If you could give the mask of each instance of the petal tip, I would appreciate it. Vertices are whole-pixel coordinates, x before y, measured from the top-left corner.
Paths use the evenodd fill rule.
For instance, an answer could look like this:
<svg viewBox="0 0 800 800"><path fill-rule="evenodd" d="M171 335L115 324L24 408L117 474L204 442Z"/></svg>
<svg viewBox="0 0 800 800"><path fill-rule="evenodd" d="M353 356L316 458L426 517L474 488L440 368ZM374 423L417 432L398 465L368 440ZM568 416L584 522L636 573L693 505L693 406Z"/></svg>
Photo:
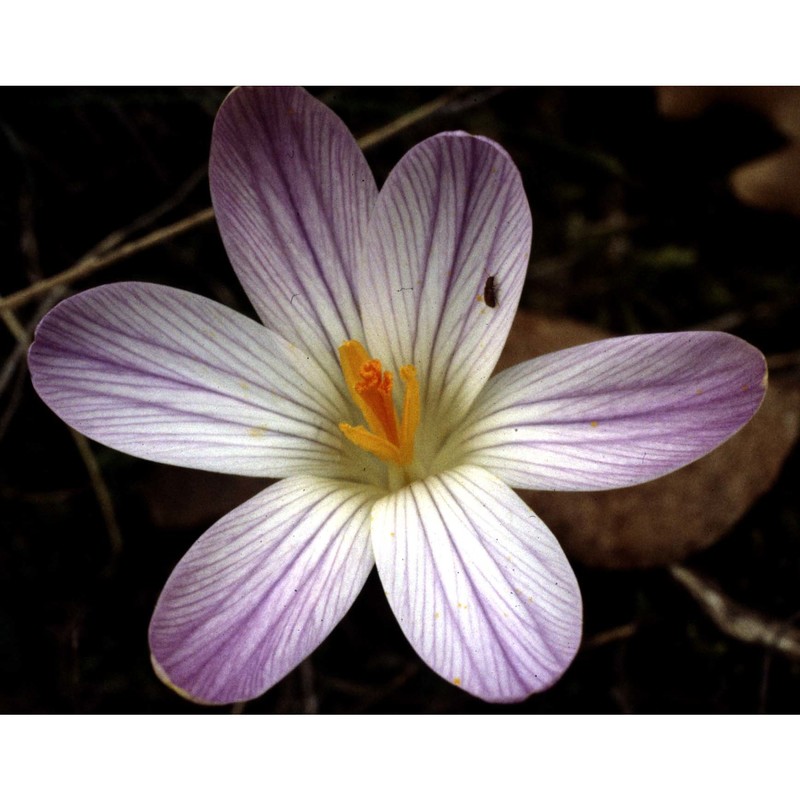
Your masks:
<svg viewBox="0 0 800 800"><path fill-rule="evenodd" d="M172 682L166 671L160 664L151 652L151 664L156 675L167 687L184 699L196 704L209 706L218 705L220 703L215 703L192 695L188 692Z"/></svg>

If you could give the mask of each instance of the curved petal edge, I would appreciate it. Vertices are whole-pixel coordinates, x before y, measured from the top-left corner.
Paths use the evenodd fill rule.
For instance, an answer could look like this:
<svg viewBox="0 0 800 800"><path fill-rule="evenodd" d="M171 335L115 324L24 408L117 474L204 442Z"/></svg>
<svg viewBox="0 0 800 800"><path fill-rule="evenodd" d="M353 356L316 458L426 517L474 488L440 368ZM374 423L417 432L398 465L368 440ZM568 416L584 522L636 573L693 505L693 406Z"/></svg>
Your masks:
<svg viewBox="0 0 800 800"><path fill-rule="evenodd" d="M453 449L465 462L483 466L516 488L555 490L598 490L630 486L657 478L688 464L716 448L748 422L757 411L766 393L767 371L764 355L746 342L725 332L689 332L613 338L575 347L519 364L493 377L475 403L469 417L454 438Z"/></svg>
<svg viewBox="0 0 800 800"><path fill-rule="evenodd" d="M323 641L356 599L374 563L369 543L369 517L375 494L362 486L309 478L288 478L266 489L216 523L194 545L176 567L165 586L154 611L149 634L152 657L158 676L183 696L202 703L221 704L249 700L265 692L305 658Z"/></svg>
<svg viewBox="0 0 800 800"><path fill-rule="evenodd" d="M412 484L377 502L373 513L372 540L379 575L399 625L420 656L439 675L473 695L492 702L517 702L554 684L570 665L581 640L582 606L576 578L556 538L521 499L503 483L481 468L463 467Z"/></svg>

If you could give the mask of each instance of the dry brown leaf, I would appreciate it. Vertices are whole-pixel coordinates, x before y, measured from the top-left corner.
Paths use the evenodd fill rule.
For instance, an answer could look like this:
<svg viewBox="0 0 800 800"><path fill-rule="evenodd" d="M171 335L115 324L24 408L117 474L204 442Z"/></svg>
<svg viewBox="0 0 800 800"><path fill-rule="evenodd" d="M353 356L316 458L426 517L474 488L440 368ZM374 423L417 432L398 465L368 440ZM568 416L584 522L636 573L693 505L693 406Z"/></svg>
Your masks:
<svg viewBox="0 0 800 800"><path fill-rule="evenodd" d="M755 418L739 433L708 456L661 479L631 488L598 492L549 492L519 491L521 495L555 533L569 555L589 565L610 568L652 567L680 561L692 552L706 548L723 536L759 497L770 488L800 432L800 390L781 381L772 381L764 403ZM519 312L502 359L503 366L564 347L604 338L603 331L578 323Z"/></svg>
<svg viewBox="0 0 800 800"><path fill-rule="evenodd" d="M738 105L757 111L770 119L778 130L789 138L800 139L800 87L661 87L657 89L657 99L659 111L666 116L684 118L696 116L713 106L722 103Z"/></svg>
<svg viewBox="0 0 800 800"><path fill-rule="evenodd" d="M800 216L800 141L780 150L748 163L731 173L730 181L734 192L741 201L753 206Z"/></svg>
<svg viewBox="0 0 800 800"><path fill-rule="evenodd" d="M744 203L769 210L785 212L800 216L800 88L794 87L662 87L657 90L658 109L666 116L681 118L696 116L711 106L720 103L736 104L753 109L769 119L777 130L789 140L785 148L744 165L731 173L731 186L735 195Z"/></svg>
<svg viewBox="0 0 800 800"><path fill-rule="evenodd" d="M212 523L265 488L271 481L263 479L213 473L186 468L163 465L153 465L147 480L142 487L152 525L165 530L182 530L202 527Z"/></svg>

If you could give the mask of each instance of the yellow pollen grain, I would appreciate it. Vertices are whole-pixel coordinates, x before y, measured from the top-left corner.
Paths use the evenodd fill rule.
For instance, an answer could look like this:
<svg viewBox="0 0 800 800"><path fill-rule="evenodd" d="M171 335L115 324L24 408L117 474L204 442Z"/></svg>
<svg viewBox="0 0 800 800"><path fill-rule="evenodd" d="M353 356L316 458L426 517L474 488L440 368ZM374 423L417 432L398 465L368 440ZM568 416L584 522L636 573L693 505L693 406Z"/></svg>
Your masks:
<svg viewBox="0 0 800 800"><path fill-rule="evenodd" d="M594 428L598 427L599 424L598 421L594 420L590 422L590 426Z"/></svg>
<svg viewBox="0 0 800 800"><path fill-rule="evenodd" d="M248 435L252 437L261 437L267 434L267 426L258 426L256 427L251 427L248 431Z"/></svg>
<svg viewBox="0 0 800 800"><path fill-rule="evenodd" d="M456 686L460 686L461 684L461 678L459 677L455 677L454 679L453 677L453 682Z"/></svg>

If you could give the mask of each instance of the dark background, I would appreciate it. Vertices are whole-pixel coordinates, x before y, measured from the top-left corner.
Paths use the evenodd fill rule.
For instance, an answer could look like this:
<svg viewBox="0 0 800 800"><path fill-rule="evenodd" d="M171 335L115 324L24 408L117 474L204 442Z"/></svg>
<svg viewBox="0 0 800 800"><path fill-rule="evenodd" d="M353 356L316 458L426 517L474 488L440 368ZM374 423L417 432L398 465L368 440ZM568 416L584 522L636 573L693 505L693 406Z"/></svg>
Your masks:
<svg viewBox="0 0 800 800"><path fill-rule="evenodd" d="M493 137L507 149L522 172L534 218L534 244L522 306L598 324L618 334L721 326L748 339L769 355L800 350L797 267L800 219L744 206L730 193L729 170L783 143L764 116L724 103L691 120L671 121L658 114L654 90L644 88L482 89L462 90L446 108L366 152L380 182L407 148L440 130L461 129ZM150 670L146 627L160 589L176 562L206 526L261 485L153 465L92 444L91 448L111 494L121 539L110 533L70 431L37 399L22 361L13 362L14 339L4 325L0 330L0 367L6 371L0 399L0 711L8 713L206 713L231 711L194 706L163 687ZM575 564L585 603L585 646L558 686L521 704L495 707L471 697L429 672L403 638L374 574L350 613L308 661L261 698L234 709L247 713L270 712L771 712L800 711L800 663L770 650L737 641L722 633L665 569L622 571L589 569ZM2 89L0 128L0 294L7 295L71 266L115 230L129 241L210 205L205 169L214 114L227 88ZM800 519L797 500L800 456L793 452L774 486L723 540L688 562L719 582L738 602L788 625L800 614ZM70 292L121 279L147 280L187 288L251 313L211 221L71 284ZM447 90L432 88L313 89L360 137ZM22 325L33 326L42 296L16 310ZM605 632L630 631L602 643Z"/></svg>

